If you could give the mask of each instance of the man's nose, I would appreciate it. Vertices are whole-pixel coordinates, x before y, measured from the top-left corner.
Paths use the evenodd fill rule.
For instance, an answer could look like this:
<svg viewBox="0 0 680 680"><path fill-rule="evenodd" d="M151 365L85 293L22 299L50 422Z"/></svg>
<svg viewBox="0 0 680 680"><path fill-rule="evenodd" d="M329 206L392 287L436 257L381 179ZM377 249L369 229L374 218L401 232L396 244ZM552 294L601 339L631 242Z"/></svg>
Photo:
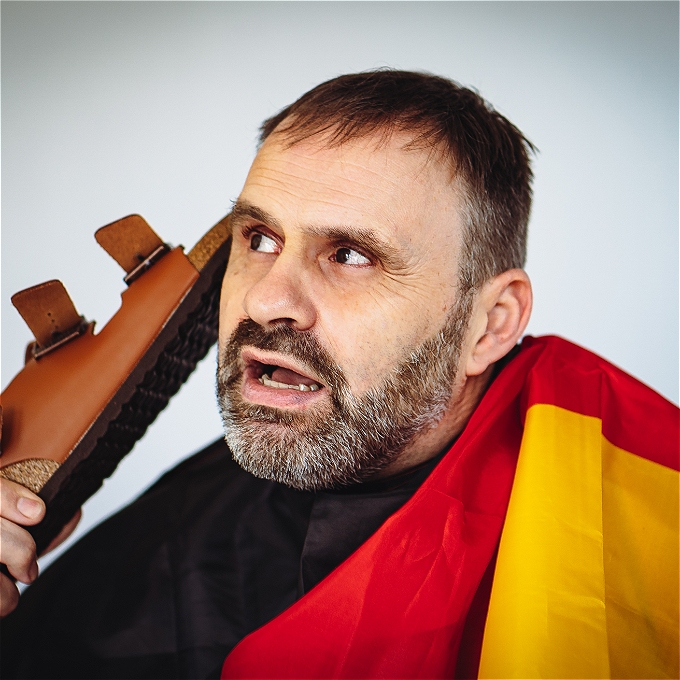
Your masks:
<svg viewBox="0 0 680 680"><path fill-rule="evenodd" d="M263 327L278 323L285 323L297 330L310 330L316 321L316 307L310 294L308 277L303 263L296 257L288 257L282 254L263 278L258 281L246 294L243 305L246 314L254 321Z"/></svg>

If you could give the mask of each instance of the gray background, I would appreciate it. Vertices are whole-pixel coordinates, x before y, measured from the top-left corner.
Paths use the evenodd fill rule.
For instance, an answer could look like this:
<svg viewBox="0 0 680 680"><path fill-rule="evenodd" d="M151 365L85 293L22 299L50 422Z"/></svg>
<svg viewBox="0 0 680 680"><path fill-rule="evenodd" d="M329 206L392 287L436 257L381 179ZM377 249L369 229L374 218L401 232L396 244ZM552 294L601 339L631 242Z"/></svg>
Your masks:
<svg viewBox="0 0 680 680"><path fill-rule="evenodd" d="M678 5L674 2L406 2L402 3L100 2L6 2L2 3L2 382L4 387L20 367L29 332L7 300L15 291L51 278L62 279L80 311L102 325L118 309L122 270L96 245L92 235L97 227L133 212L141 212L164 239L191 247L206 229L227 213L243 182L254 151L258 124L317 83L341 73L383 66L431 71L474 86L539 146L528 266L537 301L529 332L561 334L607 357L676 402L678 395ZM213 396L214 352L97 496L86 505L81 532L132 497L177 460L221 434Z"/></svg>

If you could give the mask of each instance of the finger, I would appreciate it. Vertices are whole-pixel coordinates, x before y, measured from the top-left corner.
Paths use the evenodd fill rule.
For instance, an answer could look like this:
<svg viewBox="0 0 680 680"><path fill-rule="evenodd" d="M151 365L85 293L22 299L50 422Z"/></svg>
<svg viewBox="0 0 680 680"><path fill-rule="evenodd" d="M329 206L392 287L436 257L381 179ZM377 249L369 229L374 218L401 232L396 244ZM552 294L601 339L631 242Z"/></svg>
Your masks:
<svg viewBox="0 0 680 680"><path fill-rule="evenodd" d="M17 606L19 599L19 592L16 586L8 577L3 574L0 574L0 618L5 616L13 611Z"/></svg>
<svg viewBox="0 0 680 680"><path fill-rule="evenodd" d="M59 533L50 543L41 554L41 556L49 552L57 547L69 537L75 529L82 516L82 510L78 510L71 520L63 527Z"/></svg>
<svg viewBox="0 0 680 680"><path fill-rule="evenodd" d="M6 565L8 570L13 577L24 583L32 583L38 575L38 567L36 559L36 548L34 539L25 529L4 518L0 518L0 532L2 539L0 543L0 562Z"/></svg>
<svg viewBox="0 0 680 680"><path fill-rule="evenodd" d="M41 521L45 513L45 505L42 499L26 488L16 483L0 477L0 516L22 525L35 525Z"/></svg>

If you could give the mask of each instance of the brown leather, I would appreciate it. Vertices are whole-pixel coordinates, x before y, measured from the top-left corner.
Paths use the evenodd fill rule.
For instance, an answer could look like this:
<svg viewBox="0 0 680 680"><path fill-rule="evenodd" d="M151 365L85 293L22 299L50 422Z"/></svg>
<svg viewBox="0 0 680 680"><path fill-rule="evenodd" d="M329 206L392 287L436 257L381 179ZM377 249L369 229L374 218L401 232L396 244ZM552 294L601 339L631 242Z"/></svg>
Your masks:
<svg viewBox="0 0 680 680"><path fill-rule="evenodd" d="M39 347L36 341L30 341L26 346L24 356L24 364L25 364L34 357L36 349Z"/></svg>
<svg viewBox="0 0 680 680"><path fill-rule="evenodd" d="M130 215L98 229L95 233L95 239L128 274L133 270L158 248L163 245L163 241L140 215Z"/></svg>
<svg viewBox="0 0 680 680"><path fill-rule="evenodd" d="M39 360L31 359L2 394L3 418L3 451L0 464L3 468L14 462L29 459L48 459L62 463L91 426L156 338L173 312L198 278L199 274L180 248L175 248L152 267L122 293L122 306L100 333L94 336L91 325L84 334Z"/></svg>
<svg viewBox="0 0 680 680"><path fill-rule="evenodd" d="M62 283L57 280L51 280L21 291L12 296L11 300L33 333L38 343L39 347L44 348L50 345L56 337L78 327L81 322L81 318Z"/></svg>

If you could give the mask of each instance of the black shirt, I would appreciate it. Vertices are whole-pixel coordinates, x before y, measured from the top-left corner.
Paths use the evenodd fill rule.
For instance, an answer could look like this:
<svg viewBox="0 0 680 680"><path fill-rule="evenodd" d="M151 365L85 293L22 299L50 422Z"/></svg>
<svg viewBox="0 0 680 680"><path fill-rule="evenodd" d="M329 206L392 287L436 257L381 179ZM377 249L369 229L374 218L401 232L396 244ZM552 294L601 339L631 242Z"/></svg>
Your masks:
<svg viewBox="0 0 680 680"><path fill-rule="evenodd" d="M224 658L241 639L282 612L347 558L411 497L442 456L396 476L335 491L303 492L253 477L234 462L225 444L220 440L173 469L131 505L89 533L44 572L22 597L18 609L2 622L2 678L218 678Z"/></svg>

